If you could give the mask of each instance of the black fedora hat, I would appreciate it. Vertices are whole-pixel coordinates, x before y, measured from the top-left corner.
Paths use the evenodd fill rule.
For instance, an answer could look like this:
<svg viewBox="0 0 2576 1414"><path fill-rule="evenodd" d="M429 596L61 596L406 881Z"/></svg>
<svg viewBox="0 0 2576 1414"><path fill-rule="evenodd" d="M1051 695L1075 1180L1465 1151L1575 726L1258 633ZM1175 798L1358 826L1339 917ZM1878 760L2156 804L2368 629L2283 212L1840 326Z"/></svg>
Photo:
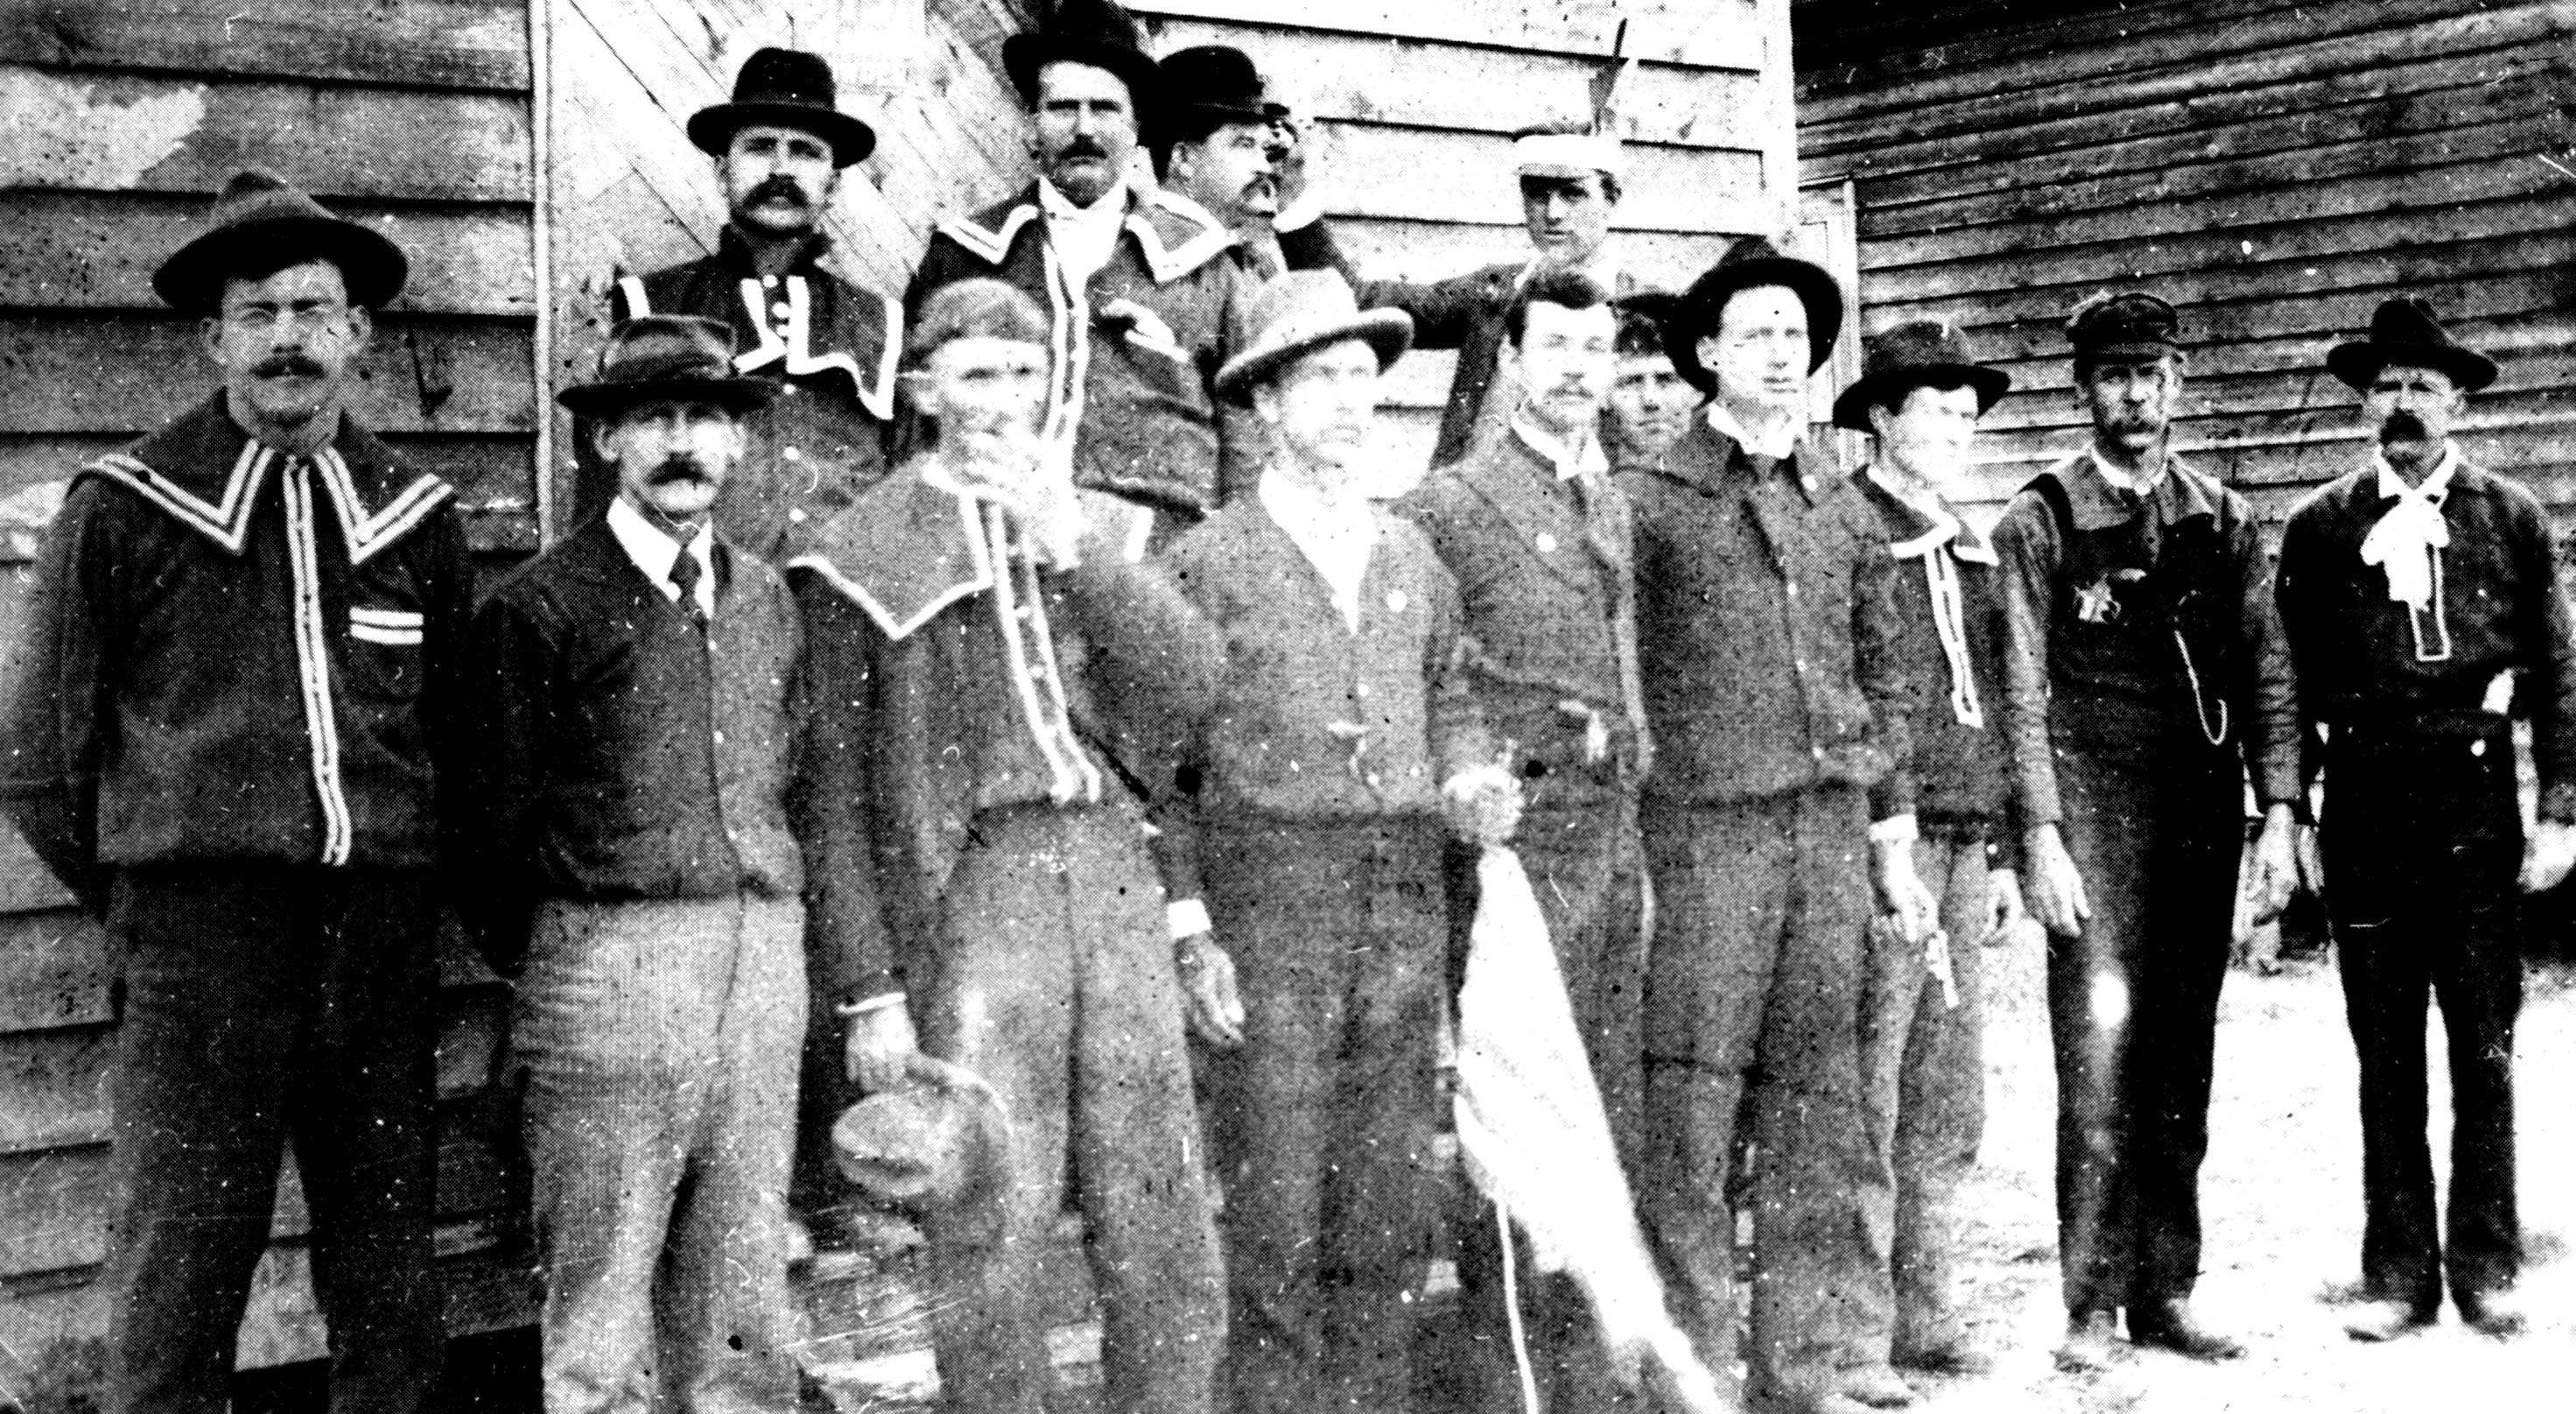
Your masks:
<svg viewBox="0 0 2576 1414"><path fill-rule="evenodd" d="M164 261L151 279L156 294L174 308L193 313L211 313L219 306L225 279L247 270L273 271L307 258L327 259L341 270L350 304L371 309L381 308L399 294L409 271L407 257L393 241L370 228L334 215L312 198L265 170L251 169L233 175L214 200L204 230Z"/></svg>
<svg viewBox="0 0 2576 1414"><path fill-rule="evenodd" d="M771 47L755 51L738 73L731 101L698 110L685 125L691 142L709 154L723 155L737 130L751 124L773 124L813 132L832 146L835 167L847 167L868 157L876 142L869 124L836 108L837 84L828 63L816 53Z"/></svg>
<svg viewBox="0 0 2576 1414"><path fill-rule="evenodd" d="M765 379L739 376L733 366L733 331L714 320L694 316L645 315L617 324L601 354L595 380L563 389L557 396L558 404L583 417L610 417L639 402L658 400L706 400L740 414L766 405L777 387Z"/></svg>
<svg viewBox="0 0 2576 1414"><path fill-rule="evenodd" d="M1288 114L1288 106L1268 100L1265 82L1250 57L1239 49L1217 45L1183 48L1160 58L1158 66L1163 112L1168 118L1196 117L1220 123L1265 123Z"/></svg>
<svg viewBox="0 0 2576 1414"><path fill-rule="evenodd" d="M2492 360L2456 342L2440 324L2429 303L2419 297L2390 298L2376 309L2366 338L2336 346L2327 355L2327 367L2338 379L2357 389L2366 388L2387 364L2431 368L2444 372L2461 392L2474 392L2490 384L2499 370Z"/></svg>
<svg viewBox="0 0 2576 1414"><path fill-rule="evenodd" d="M1832 415L1836 426L1859 432L1873 432L1867 413L1870 406L1895 403L1916 386L1971 387L1976 391L1980 416L1992 407L2012 383L2007 371L1978 362L1965 332L1943 321L1919 320L1901 323L1865 340L1864 373L1836 398Z"/></svg>
<svg viewBox="0 0 2576 1414"><path fill-rule="evenodd" d="M1025 102L1035 102L1040 71L1051 62L1075 62L1109 70L1126 83L1141 126L1148 111L1160 103L1161 78L1158 64L1144 48L1140 31L1133 17L1114 0L1060 0L1036 30L1006 37L1001 47L1004 69Z"/></svg>
<svg viewBox="0 0 2576 1414"><path fill-rule="evenodd" d="M1667 310L1663 317L1664 344L1674 365L1683 378L1706 395L1715 393L1715 379L1697 359L1697 342L1714 331L1727 301L1740 290L1770 286L1785 287L1798 297L1807 314L1811 374L1823 365L1835 345L1844 311L1844 297L1832 275L1816 264L1783 254L1768 238L1756 235L1740 239Z"/></svg>

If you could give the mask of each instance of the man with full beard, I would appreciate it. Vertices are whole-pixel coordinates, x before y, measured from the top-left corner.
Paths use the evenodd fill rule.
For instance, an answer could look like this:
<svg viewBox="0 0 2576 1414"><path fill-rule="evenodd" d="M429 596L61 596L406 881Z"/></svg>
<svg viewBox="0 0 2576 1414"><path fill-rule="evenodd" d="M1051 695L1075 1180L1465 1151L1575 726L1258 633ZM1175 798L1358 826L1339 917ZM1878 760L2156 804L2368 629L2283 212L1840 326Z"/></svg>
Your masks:
<svg viewBox="0 0 2576 1414"><path fill-rule="evenodd" d="M2312 496L2293 513L2282 541L2277 597L2300 677L2302 715L2326 730L2304 736L2327 782L2327 897L2361 1077L2365 1213L2360 1282L2367 1301L2346 1326L2355 1339L2387 1341L2433 1323L2446 1283L2463 1322L2486 1335L2508 1336L2524 1324L2511 1299L2521 1257L2515 1174L2512 1048L2522 984L2517 893L2551 889L2576 861L2576 643L2557 571L2551 518L2529 490L2466 462L2450 437L2469 395L2495 379L2495 363L2454 341L2421 299L2392 299L2380 305L2367 337L2332 349L2328 369L2360 393L2364 426L2376 426L2374 453L2363 466ZM2428 989L2442 1009L2454 1115L2446 1237L2436 1226L2434 1176L2426 1139L2425 1007ZM2517 714L2530 720L2541 791L2537 827L2523 839L2510 723Z"/></svg>
<svg viewBox="0 0 2576 1414"><path fill-rule="evenodd" d="M2242 497L2174 456L2169 443L2183 376L2178 314L2164 300L2133 290L2087 300L2068 320L2076 398L2094 424L2091 445L2040 474L2010 505L1994 533L2005 613L2004 722L2022 828L2028 907L2050 933L2048 990L2058 1083L2057 1180L2061 1273L2069 1321L2060 1367L2095 1371L2119 1357L2117 1322L2125 1309L2129 1340L2209 1361L2242 1356L2241 1344L2198 1323L2188 1306L2201 1261L2198 1171L2205 1153L2217 1003L2229 955L2248 772L2266 817L2256 851L2258 916L2277 915L2294 877L2292 826L2298 792L2295 690L2253 512Z"/></svg>
<svg viewBox="0 0 2576 1414"><path fill-rule="evenodd" d="M820 524L884 474L903 316L899 302L850 284L822 267L832 243L821 228L846 169L868 157L876 142L870 126L836 109L832 70L817 54L773 48L759 50L741 67L731 101L701 109L687 121L689 139L710 156L730 214L712 255L643 275L618 277L611 292L611 317L619 322L650 314L708 317L733 331L736 371L776 382L777 397L744 417L747 451L716 505L716 524L727 538L758 557L781 564ZM616 492L613 480L594 476L582 509L593 510Z"/></svg>

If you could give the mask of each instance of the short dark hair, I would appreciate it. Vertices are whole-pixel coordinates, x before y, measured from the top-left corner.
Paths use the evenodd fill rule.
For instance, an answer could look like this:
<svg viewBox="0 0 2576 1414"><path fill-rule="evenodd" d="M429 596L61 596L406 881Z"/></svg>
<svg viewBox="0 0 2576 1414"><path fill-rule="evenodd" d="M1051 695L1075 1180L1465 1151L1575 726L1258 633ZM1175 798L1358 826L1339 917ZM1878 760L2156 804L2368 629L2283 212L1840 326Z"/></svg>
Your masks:
<svg viewBox="0 0 2576 1414"><path fill-rule="evenodd" d="M1659 323L1649 314L1635 308L1624 308L1620 310L1614 351L1621 356L1667 357Z"/></svg>
<svg viewBox="0 0 2576 1414"><path fill-rule="evenodd" d="M1609 303L1609 293L1589 275L1579 270L1546 267L1522 283L1505 310L1505 326L1509 342L1516 348L1521 344L1526 328L1529 307L1534 303L1546 303L1573 310L1589 309Z"/></svg>
<svg viewBox="0 0 2576 1414"><path fill-rule="evenodd" d="M1622 189L1619 179L1610 173L1595 169L1591 174L1599 179L1600 190L1604 199L1615 205L1622 200ZM1529 186L1533 183L1578 183L1581 178L1533 173L1524 173L1519 178L1525 200L1530 196Z"/></svg>

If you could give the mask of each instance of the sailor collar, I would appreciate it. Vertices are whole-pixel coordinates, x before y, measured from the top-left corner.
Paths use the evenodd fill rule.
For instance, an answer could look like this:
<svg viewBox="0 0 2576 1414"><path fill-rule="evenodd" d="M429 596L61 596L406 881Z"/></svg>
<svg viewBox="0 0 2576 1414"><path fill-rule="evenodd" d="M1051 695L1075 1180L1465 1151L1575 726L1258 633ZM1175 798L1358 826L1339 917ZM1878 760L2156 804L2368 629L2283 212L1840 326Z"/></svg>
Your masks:
<svg viewBox="0 0 2576 1414"><path fill-rule="evenodd" d="M1239 243L1236 237L1195 204L1155 188L1129 191L1127 212L1120 233L1133 241L1154 284L1164 284L1195 271ZM1025 228L1044 218L1035 183L1015 203L983 213L983 219L957 215L940 220L937 230L987 264L1002 265Z"/></svg>
<svg viewBox="0 0 2576 1414"><path fill-rule="evenodd" d="M1905 524L1889 547L1894 558L1901 560L1921 558L1940 547L1947 545L1953 557L1963 562L1990 565L1999 564L1997 554L1985 540L1935 496L1935 504L1927 505L1900 490L1880 463L1873 461L1860 476L1866 492L1883 507L1893 509Z"/></svg>

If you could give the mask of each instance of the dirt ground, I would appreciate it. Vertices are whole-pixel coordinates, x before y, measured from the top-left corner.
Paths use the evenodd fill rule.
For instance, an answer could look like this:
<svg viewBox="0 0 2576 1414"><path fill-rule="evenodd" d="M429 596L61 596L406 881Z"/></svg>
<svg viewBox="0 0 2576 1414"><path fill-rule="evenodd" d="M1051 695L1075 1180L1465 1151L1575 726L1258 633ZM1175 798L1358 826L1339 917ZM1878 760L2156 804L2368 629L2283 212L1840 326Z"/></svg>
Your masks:
<svg viewBox="0 0 2576 1414"><path fill-rule="evenodd" d="M2294 962L2277 976L2232 970L2223 993L2210 1144L2203 1184L2207 1266L2196 1303L2204 1318L2252 1347L2245 1360L2214 1366L2144 1350L2103 1377L2059 1375L2048 1357L2063 1331L2053 1232L2053 1102L2039 938L2034 930L1989 953L1989 1124L1981 1174L1971 1194L1973 1254L1964 1269L1985 1342L2002 1356L1989 1377L1939 1383L1919 1407L1931 1414L1972 1411L2183 1412L2470 1410L2499 1414L2576 1408L2576 1265L2563 1260L2565 1235L2576 1228L2576 975L2558 967L2533 969L2517 1046L2520 1194L2530 1262L2523 1285L2533 1329L2511 1344L2479 1338L2452 1321L2413 1339L2374 1348L2347 1339L2333 1294L2357 1275L2361 1204L2356 1069L2332 962ZM2447 1107L2438 1021L2430 1031L2436 1164L2446 1169Z"/></svg>

